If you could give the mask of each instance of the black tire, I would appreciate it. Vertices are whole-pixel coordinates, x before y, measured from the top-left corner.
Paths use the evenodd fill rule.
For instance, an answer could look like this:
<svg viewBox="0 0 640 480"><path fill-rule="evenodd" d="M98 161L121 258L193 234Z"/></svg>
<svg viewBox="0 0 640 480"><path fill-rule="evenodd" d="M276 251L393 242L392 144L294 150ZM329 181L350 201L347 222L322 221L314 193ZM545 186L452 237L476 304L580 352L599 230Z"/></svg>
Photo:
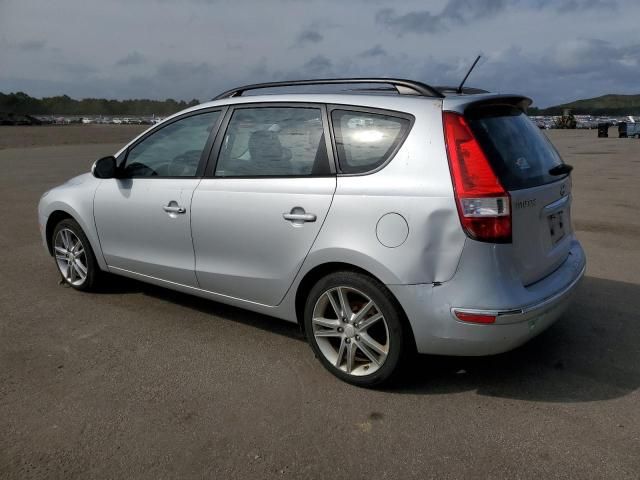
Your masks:
<svg viewBox="0 0 640 480"><path fill-rule="evenodd" d="M101 271L97 262L89 241L79 224L73 218L67 218L60 221L55 227L52 234L51 241L53 257L58 271L66 284L77 290L84 291L94 291L98 285L101 278ZM67 278L63 274L56 258L55 241L59 232L64 229L71 230L80 241L84 250L84 258L86 261L86 267L87 271L85 279L80 283L77 282L73 283Z"/></svg>
<svg viewBox="0 0 640 480"><path fill-rule="evenodd" d="M367 275L352 271L340 271L328 275L319 280L310 291L305 304L304 315L304 326L307 339L316 356L327 370L342 380L351 384L362 387L377 387L389 382L398 370L405 356L409 350L409 340L410 332L406 331L404 324L401 310L394 297L382 283ZM383 363L373 373L356 375L348 373L329 361L318 344L314 331L313 312L319 300L327 291L338 287L346 287L362 293L375 303L375 309L383 315L386 326L386 335L388 339L388 351ZM335 342L341 342L341 338L336 338ZM339 353L337 362L341 362Z"/></svg>

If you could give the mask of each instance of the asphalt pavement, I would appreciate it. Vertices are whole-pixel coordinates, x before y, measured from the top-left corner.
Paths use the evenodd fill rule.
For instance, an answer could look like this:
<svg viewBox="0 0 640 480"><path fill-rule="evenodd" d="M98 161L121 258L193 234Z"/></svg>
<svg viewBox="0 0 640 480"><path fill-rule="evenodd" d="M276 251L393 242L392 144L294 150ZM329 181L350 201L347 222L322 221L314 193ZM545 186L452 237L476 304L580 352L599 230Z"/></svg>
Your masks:
<svg viewBox="0 0 640 480"><path fill-rule="evenodd" d="M4 479L51 478L262 478L404 478L640 478L640 141L631 139L597 139L595 131L550 132L565 160L575 166L573 223L588 255L588 272L568 313L548 331L514 352L483 358L419 357L392 388L368 391L340 382L323 369L293 324L115 276L100 293L84 294L61 285L53 261L41 246L36 215L37 200L45 190L89 168L93 159L115 152L117 144L43 146L0 149L0 475Z"/></svg>

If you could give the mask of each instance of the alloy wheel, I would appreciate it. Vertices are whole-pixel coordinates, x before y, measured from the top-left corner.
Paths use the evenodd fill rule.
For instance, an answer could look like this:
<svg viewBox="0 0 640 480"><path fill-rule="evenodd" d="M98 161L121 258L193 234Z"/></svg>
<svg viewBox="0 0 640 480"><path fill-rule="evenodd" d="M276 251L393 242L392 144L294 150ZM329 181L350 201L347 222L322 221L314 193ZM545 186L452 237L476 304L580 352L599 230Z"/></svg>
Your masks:
<svg viewBox="0 0 640 480"><path fill-rule="evenodd" d="M88 271L86 251L79 237L70 228L63 228L57 232L54 241L54 249L56 261L60 272L68 283L75 286L80 286L86 281Z"/></svg>
<svg viewBox="0 0 640 480"><path fill-rule="evenodd" d="M313 333L317 346L328 362L347 374L361 376L373 374L383 365L389 352L390 337L387 323L381 311L374 301L362 292L351 287L339 286L325 291L319 298L314 306L312 319Z"/></svg>

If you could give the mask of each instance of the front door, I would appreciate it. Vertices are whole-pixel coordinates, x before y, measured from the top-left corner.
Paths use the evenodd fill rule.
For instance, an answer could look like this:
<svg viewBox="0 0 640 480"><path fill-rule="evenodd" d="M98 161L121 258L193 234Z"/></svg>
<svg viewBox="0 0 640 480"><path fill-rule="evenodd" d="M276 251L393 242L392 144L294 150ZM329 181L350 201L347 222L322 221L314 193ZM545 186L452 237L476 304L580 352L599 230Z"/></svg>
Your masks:
<svg viewBox="0 0 640 480"><path fill-rule="evenodd" d="M153 131L128 149L126 156L118 169L118 178L103 180L97 190L94 201L94 214L100 242L106 263L112 269L136 273L189 286L197 286L194 255L190 229L192 196L204 170L204 164L220 112L210 111L182 117Z"/></svg>
<svg viewBox="0 0 640 480"><path fill-rule="evenodd" d="M326 118L322 107L318 106L270 106L240 105L227 115L225 134L220 139L220 151L215 168L197 187L193 197L191 222L196 259L196 272L201 288L223 295L267 305L277 305L287 292L320 230L329 209L336 186L336 179L329 162Z"/></svg>

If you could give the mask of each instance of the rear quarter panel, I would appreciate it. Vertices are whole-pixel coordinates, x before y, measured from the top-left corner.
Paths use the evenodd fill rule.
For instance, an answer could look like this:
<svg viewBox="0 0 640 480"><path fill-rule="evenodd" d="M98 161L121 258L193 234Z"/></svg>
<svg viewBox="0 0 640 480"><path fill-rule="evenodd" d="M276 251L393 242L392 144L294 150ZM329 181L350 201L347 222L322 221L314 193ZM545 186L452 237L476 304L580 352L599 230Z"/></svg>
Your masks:
<svg viewBox="0 0 640 480"><path fill-rule="evenodd" d="M387 284L407 284L443 282L451 278L455 272L466 238L458 219L449 171L442 126L441 101L415 101L401 110L415 116L415 124L396 156L382 170L366 175L339 176L333 202L325 223L305 263L304 271L329 261L350 263L365 269ZM408 226L408 235L402 244L393 248L384 245L378 240L377 225L381 218L388 213L401 214Z"/></svg>

